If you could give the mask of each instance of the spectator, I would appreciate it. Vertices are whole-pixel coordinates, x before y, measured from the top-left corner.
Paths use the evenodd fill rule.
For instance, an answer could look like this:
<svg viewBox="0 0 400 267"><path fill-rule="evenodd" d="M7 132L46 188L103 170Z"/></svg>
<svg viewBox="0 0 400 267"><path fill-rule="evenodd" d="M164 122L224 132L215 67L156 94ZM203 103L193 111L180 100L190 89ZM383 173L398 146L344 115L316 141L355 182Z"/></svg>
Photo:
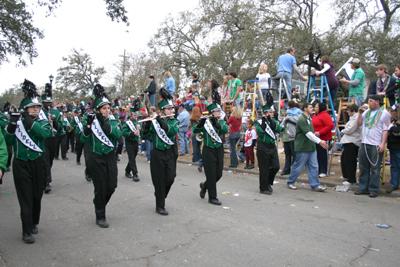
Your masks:
<svg viewBox="0 0 400 267"><path fill-rule="evenodd" d="M322 102L315 105L315 114L312 119L312 122L316 136L325 141L329 147L332 136L332 131L334 127L334 124L331 118L326 109L326 104ZM328 173L328 148L324 148L320 145L318 143L316 147L317 149L318 167L319 177L322 178L326 177Z"/></svg>
<svg viewBox="0 0 400 267"><path fill-rule="evenodd" d="M289 109L287 111L287 115L284 120L283 124L285 128L282 133L282 137L284 146L285 158L285 166L280 175L285 175L290 174L291 166L295 159L296 155L294 147L294 142L296 135L296 125L299 118L302 113L300 109L296 107L296 103L292 100L288 102Z"/></svg>
<svg viewBox="0 0 400 267"><path fill-rule="evenodd" d="M168 71L165 75L165 76L167 79L166 85L165 89L170 92L171 96L173 97L173 96L175 92L175 81L173 77L172 76L171 72Z"/></svg>
<svg viewBox="0 0 400 267"><path fill-rule="evenodd" d="M390 152L390 167L391 173L390 188L385 191L390 194L392 191L397 190L399 186L400 168L400 127L399 114L400 112L399 105L392 105L391 111L392 123L386 122L386 124L389 128L388 146L387 146Z"/></svg>
<svg viewBox="0 0 400 267"><path fill-rule="evenodd" d="M352 99L355 99L356 103L357 106L361 107L364 97L364 87L365 75L362 69L361 68L361 63L360 59L356 58L354 58L349 62L351 65L351 69L355 70L351 78L351 80L348 80L344 77L339 81L346 84L349 84L349 97L350 97L349 101L352 101Z"/></svg>
<svg viewBox="0 0 400 267"><path fill-rule="evenodd" d="M207 112L207 109L208 105L204 102L206 102L206 98L204 96L200 96L200 101L196 104L196 108L197 107L199 108L201 113L203 114L203 112Z"/></svg>
<svg viewBox="0 0 400 267"><path fill-rule="evenodd" d="M221 102L222 90L217 80L213 79L210 81L211 85L211 90L212 88L211 96L211 100L213 100L209 103L215 103L219 105L221 105Z"/></svg>
<svg viewBox="0 0 400 267"><path fill-rule="evenodd" d="M244 163L246 163L245 153L245 149L244 145L242 145L240 151L237 152L237 155L240 160Z"/></svg>
<svg viewBox="0 0 400 267"><path fill-rule="evenodd" d="M179 98L179 94L175 93L177 94L174 94L174 105L175 107L179 107L180 103L181 105L181 100Z"/></svg>
<svg viewBox="0 0 400 267"><path fill-rule="evenodd" d="M381 64L376 67L376 74L379 78L373 82L371 91L371 95L375 95L376 94L384 96L382 97L387 97L389 100L389 105L392 106L395 104L395 92L393 91L387 91L388 88L394 87L396 83L396 79L389 76L387 72L387 67L385 64Z"/></svg>
<svg viewBox="0 0 400 267"><path fill-rule="evenodd" d="M242 84L241 80L237 79L238 74L234 71L231 71L229 74L229 79L230 79L228 83L230 99L230 100L226 101L230 103L235 103L237 107L241 107L240 103L241 103L240 95L239 94L242 88Z"/></svg>
<svg viewBox="0 0 400 267"><path fill-rule="evenodd" d="M86 106L85 105L85 101L84 103L83 98L81 98L79 99L80 105Z"/></svg>
<svg viewBox="0 0 400 267"><path fill-rule="evenodd" d="M321 59L321 71L316 71L316 76L318 76L322 74L325 74L328 84L331 97L331 98L333 102L336 97L336 96L339 86L339 81L336 76L335 74L335 70L333 66L330 62L330 60L329 56L324 55Z"/></svg>
<svg viewBox="0 0 400 267"><path fill-rule="evenodd" d="M365 194L369 194L369 197L374 198L379 195L380 179L380 167L382 162L385 145L389 132L388 133L389 128L385 123L390 120L390 114L383 107L383 101L381 95L371 95L369 101L369 109L367 110L360 108L359 113L360 113L357 119L357 125L362 127L363 132L361 145L359 155L359 166L360 170L359 187L358 191L353 193L357 195Z"/></svg>
<svg viewBox="0 0 400 267"><path fill-rule="evenodd" d="M229 92L229 88L228 84L230 79L229 78L229 74L227 73L226 72L223 78L222 91L221 95L222 99L222 104L229 103L228 100L230 99Z"/></svg>
<svg viewBox="0 0 400 267"><path fill-rule="evenodd" d="M356 104L352 104L347 107L347 112L350 118L345 127L341 132L342 136L340 144L341 142L343 149L341 157L341 165L343 178L348 180L342 183L345 185L349 185L357 183L356 175L357 163L358 152L361 145L361 139L362 129L357 125L358 111L358 107Z"/></svg>
<svg viewBox="0 0 400 267"><path fill-rule="evenodd" d="M130 106L132 106L133 102L135 99L134 95L130 95L129 107Z"/></svg>
<svg viewBox="0 0 400 267"><path fill-rule="evenodd" d="M286 51L286 54L282 55L279 57L277 62L278 68L277 78L281 78L281 76L285 80L288 92L291 94L292 72L292 67L295 71L303 81L304 81L308 80L302 75L297 66L296 60L294 56L296 50L292 47L288 47ZM284 97L285 91L282 91L281 94L282 98Z"/></svg>
<svg viewBox="0 0 400 267"><path fill-rule="evenodd" d="M195 102L193 98L192 92L192 88L190 87L187 88L186 101L184 102L185 108L185 109L189 111L192 110Z"/></svg>
<svg viewBox="0 0 400 267"><path fill-rule="evenodd" d="M155 106L156 90L156 82L154 80L154 76L150 74L149 79L150 82L147 88L144 92L145 93L148 95L151 105L151 106Z"/></svg>
<svg viewBox="0 0 400 267"><path fill-rule="evenodd" d="M190 120L190 115L186 110L183 104L178 105L179 114L177 118L179 122L179 131L178 135L180 148L180 156L184 156L186 151L186 154L190 154L189 146L189 142L187 138L187 134Z"/></svg>
<svg viewBox="0 0 400 267"><path fill-rule="evenodd" d="M316 147L315 143L320 144L322 148L326 149L329 147L325 142L315 135L313 125L311 122L310 116L313 112L313 106L309 103L303 103L302 109L303 111L296 125L296 132L295 147L296 157L289 177L287 181L287 185L289 189L295 190L298 188L294 185L305 165L308 175L309 184L312 189L318 192L322 192L326 190L326 187L320 185L318 177L318 165Z"/></svg>
<svg viewBox="0 0 400 267"><path fill-rule="evenodd" d="M227 123L230 127L229 131L230 153L230 165L229 167L233 168L237 168L238 162L237 154L236 151L236 147L237 143L240 138L240 127L241 123L242 115L240 107L234 107L231 115Z"/></svg>
<svg viewBox="0 0 400 267"><path fill-rule="evenodd" d="M192 133L191 138L192 136L192 141L193 153L192 162L199 162L199 167L202 167L201 162L201 142L197 141L196 136L198 135ZM190 118L191 123L190 128L193 129L193 126L197 125L202 115L199 108L198 107L194 107Z"/></svg>
<svg viewBox="0 0 400 267"><path fill-rule="evenodd" d="M246 165L243 169L253 169L254 167L255 162L254 157L254 147L256 143L257 139L257 134L255 130L254 128L253 130L254 123L252 120L248 120L247 123L247 129L245 133L245 138L244 147L245 151Z"/></svg>
<svg viewBox="0 0 400 267"><path fill-rule="evenodd" d="M393 92L395 93L395 102L399 103L400 102L399 97L399 93L398 89L400 88L400 64L395 67L395 68L393 76L395 77L396 81L394 85L387 89L386 93L389 94Z"/></svg>
<svg viewBox="0 0 400 267"><path fill-rule="evenodd" d="M270 74L266 71L268 71L268 65L266 64L262 64L259 69L259 73L256 76L256 80L258 80L259 84L262 94L263 99L266 105L267 97L267 92L268 94L270 87L271 89L271 79ZM260 99L261 105L262 107L262 103L261 98L259 94L259 92L257 92L258 96L258 99ZM272 103L267 103L270 104Z"/></svg>
<svg viewBox="0 0 400 267"><path fill-rule="evenodd" d="M300 102L299 87L296 87L292 89L292 100L293 100L298 103Z"/></svg>

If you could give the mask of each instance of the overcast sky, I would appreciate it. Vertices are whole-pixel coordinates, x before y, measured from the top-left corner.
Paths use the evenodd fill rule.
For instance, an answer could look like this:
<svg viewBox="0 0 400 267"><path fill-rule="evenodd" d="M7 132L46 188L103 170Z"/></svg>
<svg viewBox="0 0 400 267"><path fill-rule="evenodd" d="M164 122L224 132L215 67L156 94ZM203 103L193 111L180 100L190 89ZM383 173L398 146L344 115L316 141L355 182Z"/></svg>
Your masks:
<svg viewBox="0 0 400 267"><path fill-rule="evenodd" d="M121 59L118 55L123 55L125 48L128 53L147 51L147 43L158 28L168 13L176 14L184 10L192 10L197 4L198 0L175 0L163 1L159 0L147 1L136 1L128 0L123 2L127 10L130 23L129 27L122 23L112 22L110 18L106 16L106 6L104 0L63 0L61 7L55 10L55 16L45 17L45 10L35 10L34 21L35 25L44 31L45 38L36 42L39 56L27 67L16 67L16 62L13 58L10 63L5 63L0 66L0 93L16 84L22 83L25 78L30 80L38 86L42 86L47 82L50 74L56 76L58 68L63 65L62 58L70 55L73 48L82 49L90 55L95 65L105 67L108 75L105 79L100 81L106 85L112 84L116 68L111 65Z"/></svg>

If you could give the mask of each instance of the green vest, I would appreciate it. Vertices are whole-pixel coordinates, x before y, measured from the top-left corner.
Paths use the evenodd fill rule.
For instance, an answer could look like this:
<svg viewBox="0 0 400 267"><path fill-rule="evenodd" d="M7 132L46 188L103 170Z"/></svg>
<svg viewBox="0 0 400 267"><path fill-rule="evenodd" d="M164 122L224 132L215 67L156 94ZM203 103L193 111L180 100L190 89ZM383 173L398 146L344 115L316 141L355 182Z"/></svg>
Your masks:
<svg viewBox="0 0 400 267"><path fill-rule="evenodd" d="M130 128L126 122L123 125L122 131L122 135L126 138L132 141L138 141L139 137L140 136L135 135L134 137L129 137L130 133L132 132ZM140 124L136 121L133 121L131 120L135 126L137 129L137 126Z"/></svg>
<svg viewBox="0 0 400 267"><path fill-rule="evenodd" d="M197 125L194 125L192 129L192 133L196 134L201 133L203 133L203 145L213 149L213 148L217 148L221 146L223 144L218 142L217 141L212 139L212 138L208 133L205 128L206 127L198 128L197 129ZM221 139L221 135L227 133L229 130L229 128L225 121L221 120L218 122L221 124L222 128L219 130L214 127L214 129L220 137Z"/></svg>
<svg viewBox="0 0 400 267"><path fill-rule="evenodd" d="M110 147L101 142L92 132L87 136L85 136L84 131L81 135L81 140L84 144L90 142L90 151L100 155L105 154L107 154L111 152L115 149L116 141L118 139L119 139L122 133L120 129L120 125L118 120L108 120L107 118L106 122L111 125L112 129L111 133L107 133L104 131L105 134L110 140L113 143L114 147ZM86 128L87 122L85 118L82 122L83 128L84 129ZM99 121L100 125L102 124Z"/></svg>
<svg viewBox="0 0 400 267"><path fill-rule="evenodd" d="M276 142L276 139L273 138L267 133L261 129L261 125L259 124L257 120L256 119L255 126L258 138L257 140L263 142L270 144L272 144ZM280 133L282 130L281 126L279 125L279 121L275 120L274 121L277 125L276 129L274 130L271 128L272 129L274 133ZM269 122L267 120L267 122L269 126Z"/></svg>
<svg viewBox="0 0 400 267"><path fill-rule="evenodd" d="M154 128L153 124L151 124L150 129L147 135L144 136L143 133L144 129L141 125L142 129L141 133L142 139L149 139L151 135L152 136L153 149L154 147L160 150L166 150L170 148L171 146L163 142L158 136ZM172 142L176 143L176 138L174 137L178 134L179 130L179 121L176 119L170 119L168 120L164 120L168 125L170 130L166 133L169 138L170 138Z"/></svg>
<svg viewBox="0 0 400 267"><path fill-rule="evenodd" d="M32 161L36 159L44 154L45 150L44 140L52 136L51 128L48 122L44 120L39 121L35 117L35 123L33 124L31 129L29 129L24 125L26 131L34 143L38 145L43 152L37 152L30 149L23 144L16 138L15 134L10 134L5 130L5 137L7 145L13 145L14 149L14 157L19 159L25 161L31 160Z"/></svg>
<svg viewBox="0 0 400 267"><path fill-rule="evenodd" d="M0 168L3 172L3 173L7 171L7 170L8 152L6 143L5 138L3 135L2 131L0 131Z"/></svg>

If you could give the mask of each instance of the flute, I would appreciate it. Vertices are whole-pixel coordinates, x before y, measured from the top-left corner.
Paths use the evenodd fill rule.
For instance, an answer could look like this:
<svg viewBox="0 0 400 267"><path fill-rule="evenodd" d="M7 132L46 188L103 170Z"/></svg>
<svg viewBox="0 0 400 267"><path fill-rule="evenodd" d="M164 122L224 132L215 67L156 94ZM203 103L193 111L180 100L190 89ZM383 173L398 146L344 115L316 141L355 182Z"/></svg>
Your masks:
<svg viewBox="0 0 400 267"><path fill-rule="evenodd" d="M138 123L141 122L151 121L157 119L155 118L145 118L147 119L139 120ZM175 114L171 114L171 115L160 116L160 118L164 118L171 117L175 116Z"/></svg>
<svg viewBox="0 0 400 267"><path fill-rule="evenodd" d="M11 113L11 115L18 116L19 116L22 114L18 112L13 112L15 113ZM38 113L29 113L30 116L36 115L37 116L40 114Z"/></svg>

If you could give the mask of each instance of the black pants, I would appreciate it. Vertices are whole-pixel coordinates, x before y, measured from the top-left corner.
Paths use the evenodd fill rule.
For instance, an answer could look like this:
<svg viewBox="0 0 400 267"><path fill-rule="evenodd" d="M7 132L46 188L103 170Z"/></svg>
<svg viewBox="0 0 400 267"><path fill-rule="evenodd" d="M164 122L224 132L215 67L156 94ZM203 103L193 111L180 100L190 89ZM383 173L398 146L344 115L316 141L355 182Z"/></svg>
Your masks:
<svg viewBox="0 0 400 267"><path fill-rule="evenodd" d="M90 158L92 154L90 150L90 143L88 142L89 143L84 143L83 146L84 153L85 165L85 174L89 176L89 177L93 177L90 174L90 168L88 167L88 163ZM116 161L116 158L115 159Z"/></svg>
<svg viewBox="0 0 400 267"><path fill-rule="evenodd" d="M137 174L138 172L136 162L136 158L138 151L138 142L127 139L125 141L126 149L128 154L128 158L129 160L125 170L126 173L130 173L132 171L133 174Z"/></svg>
<svg viewBox="0 0 400 267"><path fill-rule="evenodd" d="M322 146L318 144L316 146L317 151L318 169L319 167L318 173L321 174L328 174L328 156L329 148L327 149L322 148ZM326 141L328 145L330 144L330 140L329 140L327 141Z"/></svg>
<svg viewBox="0 0 400 267"><path fill-rule="evenodd" d="M344 149L343 152L341 156L341 163L342 173L343 177L348 179L348 182L352 183L356 183L356 178L357 160L359 148L358 146L352 143L347 143L342 145Z"/></svg>
<svg viewBox="0 0 400 267"><path fill-rule="evenodd" d="M10 167L13 153L13 146L11 145L9 146L7 146L8 155L8 159L6 167L8 167L6 168Z"/></svg>
<svg viewBox="0 0 400 267"><path fill-rule="evenodd" d="M206 181L203 185L208 191L208 195L210 199L217 197L217 191L216 184L222 176L223 172L223 168L224 162L223 163L224 155L224 150L222 145L219 147L213 149L203 145L202 155L202 159L205 173L206 177Z"/></svg>
<svg viewBox="0 0 400 267"><path fill-rule="evenodd" d="M68 141L67 135L62 135L64 136L56 136L57 140L55 151L55 157L58 158L59 158L59 153L60 147L61 145L61 156L64 160L66 158L66 154L68 149L67 141Z"/></svg>
<svg viewBox="0 0 400 267"><path fill-rule="evenodd" d="M285 166L283 170L282 169L282 173L287 174L289 174L291 170L291 165L294 163L296 154L294 148L294 139L293 141L285 142L284 143L285 161Z"/></svg>
<svg viewBox="0 0 400 267"><path fill-rule="evenodd" d="M116 162L116 154L112 152L106 154L100 155L90 151L90 161L88 161L88 167L91 171L94 188L94 194L95 196L93 201L95 206L96 220L105 219L106 210L106 206L115 190L117 187L117 180L118 170Z"/></svg>
<svg viewBox="0 0 400 267"><path fill-rule="evenodd" d="M118 140L118 146L117 146L115 151L116 151L117 154L121 155L122 153L122 151L124 143L124 138L121 134L121 136Z"/></svg>
<svg viewBox="0 0 400 267"><path fill-rule="evenodd" d="M153 185L155 189L156 207L165 208L165 199L168 194L176 176L176 165L178 152L177 151L177 146L175 145L170 148L163 151L153 147L153 150L151 152L151 157L150 168L152 179Z"/></svg>
<svg viewBox="0 0 400 267"><path fill-rule="evenodd" d="M279 171L279 159L277 150L275 144L269 144L259 141L257 143L257 155L260 174L259 177L260 191L265 191L268 189L268 185L272 186L277 172Z"/></svg>
<svg viewBox="0 0 400 267"><path fill-rule="evenodd" d="M75 146L76 154L76 161L79 162L80 162L81 157L84 146L84 145L81 140L80 137L81 134L79 134L78 136L77 134L76 143L76 148Z"/></svg>
<svg viewBox="0 0 400 267"><path fill-rule="evenodd" d="M34 224L39 224L41 207L41 201L46 184L46 163L43 155L32 161L24 161L14 158L13 163L13 172L14 182L20 207L20 214L23 228L23 232L31 233Z"/></svg>
<svg viewBox="0 0 400 267"><path fill-rule="evenodd" d="M69 144L71 147L71 152L74 152L75 150L75 133L73 128L71 132L67 132L67 151L69 148Z"/></svg>
<svg viewBox="0 0 400 267"><path fill-rule="evenodd" d="M47 184L50 184L52 182L51 169L52 167L55 154L55 150L57 143L57 137L55 136L53 137L52 137L45 139L45 151L44 155L46 164L46 172L47 180L46 178Z"/></svg>

